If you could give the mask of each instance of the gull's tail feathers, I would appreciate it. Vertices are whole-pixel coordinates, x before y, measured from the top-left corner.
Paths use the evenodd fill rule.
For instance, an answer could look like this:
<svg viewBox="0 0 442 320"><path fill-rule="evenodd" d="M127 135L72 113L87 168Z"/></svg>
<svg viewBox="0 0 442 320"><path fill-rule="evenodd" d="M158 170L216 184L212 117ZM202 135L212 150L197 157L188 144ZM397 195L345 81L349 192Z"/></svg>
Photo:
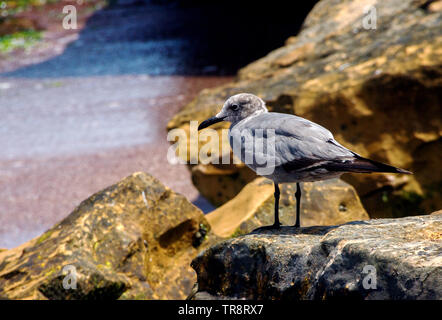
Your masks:
<svg viewBox="0 0 442 320"><path fill-rule="evenodd" d="M353 160L347 161L336 166L336 168L329 168L333 170L352 172L361 173L369 173L373 172L386 173L394 173L409 174L413 174L412 172L399 168L380 162L361 157L362 156L356 156Z"/></svg>

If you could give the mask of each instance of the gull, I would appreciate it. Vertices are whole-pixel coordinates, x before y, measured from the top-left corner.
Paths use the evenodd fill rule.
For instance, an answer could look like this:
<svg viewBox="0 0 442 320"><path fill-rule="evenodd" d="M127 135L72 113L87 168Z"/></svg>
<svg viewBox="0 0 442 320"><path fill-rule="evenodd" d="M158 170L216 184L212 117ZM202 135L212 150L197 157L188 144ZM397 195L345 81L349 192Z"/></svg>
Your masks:
<svg viewBox="0 0 442 320"><path fill-rule="evenodd" d="M300 227L300 220L301 182L310 182L335 178L346 172L363 173L381 172L390 173L413 174L409 171L376 161L365 158L343 146L335 140L331 132L325 128L313 122L298 116L273 112L269 112L263 100L255 95L247 93L240 93L227 99L219 113L203 122L198 126L198 131L223 120L231 123L229 131L229 141L234 154L259 175L266 177L273 181L275 190L274 224L266 228L277 228L281 226L279 219L279 202L280 194L279 183L296 183L297 189L295 194L296 202L296 218L295 227Z"/></svg>

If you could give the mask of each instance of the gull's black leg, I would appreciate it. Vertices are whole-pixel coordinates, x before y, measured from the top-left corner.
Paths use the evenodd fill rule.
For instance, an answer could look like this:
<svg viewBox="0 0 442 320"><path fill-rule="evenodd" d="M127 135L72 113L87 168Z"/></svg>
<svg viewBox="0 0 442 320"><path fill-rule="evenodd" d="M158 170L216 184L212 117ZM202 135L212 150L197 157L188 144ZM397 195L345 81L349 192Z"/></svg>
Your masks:
<svg viewBox="0 0 442 320"><path fill-rule="evenodd" d="M296 200L296 221L294 226L296 227L300 227L300 208L301 192L300 183L297 183L297 189L295 194Z"/></svg>
<svg viewBox="0 0 442 320"><path fill-rule="evenodd" d="M264 226L256 229L252 232L257 232L261 231L270 230L279 229L281 225L279 219L279 206L280 192L279 187L277 183L274 183L275 189L274 196L275 200L274 213L274 224L269 226Z"/></svg>
<svg viewBox="0 0 442 320"><path fill-rule="evenodd" d="M280 227L279 216L279 206L280 192L279 187L277 183L274 183L275 189L274 196L275 200L274 211L274 222L273 227L278 228Z"/></svg>

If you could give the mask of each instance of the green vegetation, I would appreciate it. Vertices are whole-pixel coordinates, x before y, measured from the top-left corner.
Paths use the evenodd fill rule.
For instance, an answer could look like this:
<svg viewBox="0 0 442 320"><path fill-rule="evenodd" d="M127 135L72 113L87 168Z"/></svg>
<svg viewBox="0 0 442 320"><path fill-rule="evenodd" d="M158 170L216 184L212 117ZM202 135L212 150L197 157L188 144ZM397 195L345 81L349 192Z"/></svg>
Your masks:
<svg viewBox="0 0 442 320"><path fill-rule="evenodd" d="M415 192L411 191L405 191L403 190L399 192L390 193L386 191L382 193L382 201L391 208L393 217L400 217L407 216L420 215L425 214L425 210L422 206L422 204L425 199L425 197Z"/></svg>
<svg viewBox="0 0 442 320"><path fill-rule="evenodd" d="M391 209L392 217L400 217L427 214L437 210L440 208L440 198L442 194L442 182L434 182L436 183L425 185L423 188L423 194L420 194L413 191L407 191L403 190L399 191L389 191L387 190L382 193L381 198L382 202Z"/></svg>
<svg viewBox="0 0 442 320"><path fill-rule="evenodd" d="M53 231L49 231L45 233L41 236L40 237L37 241L37 244L40 244L50 237L52 235Z"/></svg>
<svg viewBox="0 0 442 320"><path fill-rule="evenodd" d="M207 238L207 236L209 229L207 226L201 223L199 226L199 230L197 231L193 237L192 241L192 245L196 248L201 245L201 243L205 241Z"/></svg>
<svg viewBox="0 0 442 320"><path fill-rule="evenodd" d="M41 32L28 30L30 31L24 31L18 32L0 37L0 53L7 53L16 49L27 49L37 43L41 38Z"/></svg>
<svg viewBox="0 0 442 320"><path fill-rule="evenodd" d="M32 6L42 6L48 3L55 3L61 0L13 0L15 1L7 0L0 0L0 21L7 18L15 15L23 11Z"/></svg>
<svg viewBox="0 0 442 320"><path fill-rule="evenodd" d="M41 15L50 16L54 19L54 14L58 14L57 19L61 21L64 16L61 10L63 4L77 4L74 0L70 1L56 0L0 0L0 54L5 54L10 53L17 49L22 49L26 50L32 47L42 39L43 30L36 30L34 18L27 17L28 13L21 14L28 11L32 11L31 16L37 17ZM94 11L99 9L108 3L106 0L82 0L82 5L89 5L85 10L90 10ZM60 6L46 6L60 2Z"/></svg>
<svg viewBox="0 0 442 320"><path fill-rule="evenodd" d="M230 238L234 238L239 236L244 235L244 233L239 226L231 235Z"/></svg>
<svg viewBox="0 0 442 320"><path fill-rule="evenodd" d="M41 7L47 4L58 3L56 2L61 2L64 0L0 0L0 24L1 21L20 13L31 7ZM97 0L83 0L83 3L92 3L97 2ZM71 1L65 1L67 5L76 3L73 0Z"/></svg>

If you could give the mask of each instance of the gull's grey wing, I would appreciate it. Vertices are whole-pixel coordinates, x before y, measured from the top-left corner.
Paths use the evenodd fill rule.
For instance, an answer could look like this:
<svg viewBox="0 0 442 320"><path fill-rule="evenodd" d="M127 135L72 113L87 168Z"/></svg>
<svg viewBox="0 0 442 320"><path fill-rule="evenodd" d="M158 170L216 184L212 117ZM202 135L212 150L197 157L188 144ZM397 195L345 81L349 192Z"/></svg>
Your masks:
<svg viewBox="0 0 442 320"><path fill-rule="evenodd" d="M231 143L240 142L241 148L240 153L232 146L234 153L247 165L253 169L268 167L282 168L286 173L297 172L312 172L318 170L331 173L354 172L366 173L373 172L386 172L412 174L409 171L376 161L365 158L339 144L334 138L330 131L313 122L293 115L276 113L266 113L255 117L241 121L232 127L230 133ZM242 143L249 138L253 143ZM274 136L267 130L272 129ZM256 145L261 146L257 150Z"/></svg>
<svg viewBox="0 0 442 320"><path fill-rule="evenodd" d="M269 143L274 146L275 154L274 161L275 167L282 166L288 171L316 166L328 161L336 161L341 158L343 163L347 159L353 158L356 154L342 146L335 141L331 132L319 125L308 120L293 115L276 113L265 113L253 118L242 121L232 128L238 130L246 137L257 139L262 139L255 133L261 130L265 132L268 128L274 130L275 136L273 142L270 131L263 134L262 145L266 146ZM263 152L257 152L251 144L243 146L241 160L244 161L247 154L250 157L254 156L257 162L264 163L268 158L268 150L264 148L267 153ZM238 134L235 135L232 140L238 139Z"/></svg>

